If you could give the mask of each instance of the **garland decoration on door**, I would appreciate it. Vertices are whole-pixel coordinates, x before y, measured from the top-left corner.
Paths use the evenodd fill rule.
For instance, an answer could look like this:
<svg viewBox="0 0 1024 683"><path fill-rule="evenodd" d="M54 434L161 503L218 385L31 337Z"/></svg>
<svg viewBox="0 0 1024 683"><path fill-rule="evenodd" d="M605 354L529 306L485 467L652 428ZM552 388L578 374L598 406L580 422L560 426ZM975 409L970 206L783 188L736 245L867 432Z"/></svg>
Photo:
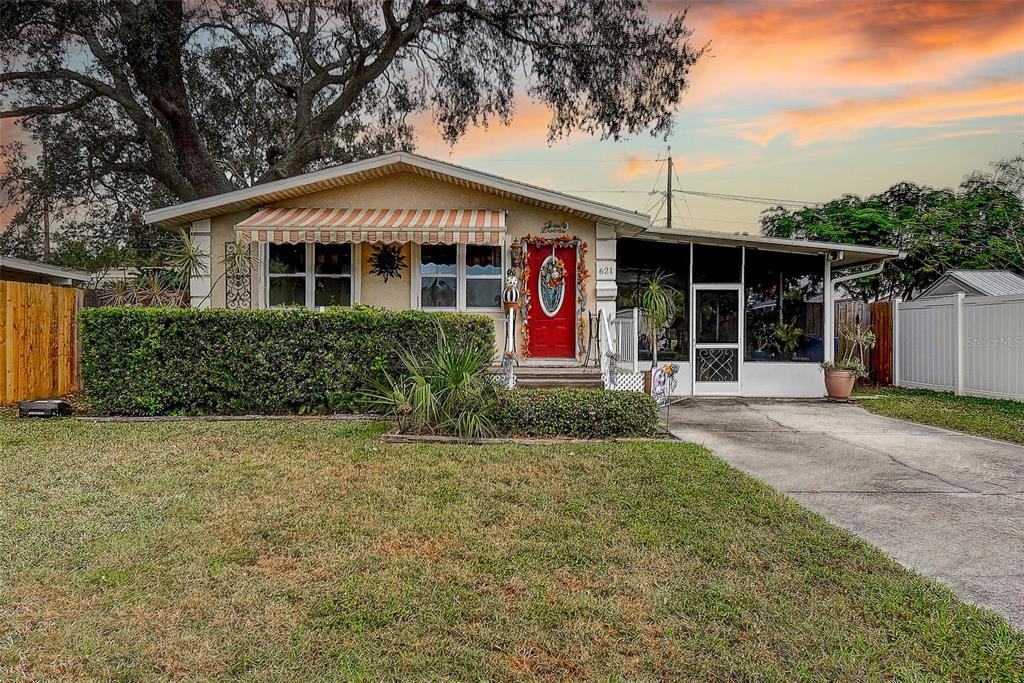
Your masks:
<svg viewBox="0 0 1024 683"><path fill-rule="evenodd" d="M586 284L589 278L586 262L587 243L578 237L570 235L563 235L552 238L527 234L526 236L513 240L512 247L513 266L521 273L520 284L522 319L521 355L524 359L529 357L529 324L533 304L529 292L528 284L531 273L527 253L529 247L539 248L544 247L557 249L564 248L574 248L576 252L576 310L577 316L575 349L577 358L581 358L585 350L587 317ZM556 258L560 268L556 266L560 273L545 273L546 276L552 275L554 285L562 284L566 276L565 264Z"/></svg>

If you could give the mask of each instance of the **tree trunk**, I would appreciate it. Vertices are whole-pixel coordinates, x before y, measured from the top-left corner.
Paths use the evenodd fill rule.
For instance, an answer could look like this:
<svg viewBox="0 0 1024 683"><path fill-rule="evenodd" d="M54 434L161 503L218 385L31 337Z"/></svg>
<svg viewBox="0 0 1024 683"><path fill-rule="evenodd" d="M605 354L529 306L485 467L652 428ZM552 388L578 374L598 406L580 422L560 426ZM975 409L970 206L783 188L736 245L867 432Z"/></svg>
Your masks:
<svg viewBox="0 0 1024 683"><path fill-rule="evenodd" d="M187 181L189 187L188 196L178 196L183 200L190 200L226 192L235 189L220 170L205 144L192 112L184 77L182 46L183 5L181 0L149 0L137 6L121 4L123 38L130 67L138 85L156 115L156 119L169 138L174 165Z"/></svg>

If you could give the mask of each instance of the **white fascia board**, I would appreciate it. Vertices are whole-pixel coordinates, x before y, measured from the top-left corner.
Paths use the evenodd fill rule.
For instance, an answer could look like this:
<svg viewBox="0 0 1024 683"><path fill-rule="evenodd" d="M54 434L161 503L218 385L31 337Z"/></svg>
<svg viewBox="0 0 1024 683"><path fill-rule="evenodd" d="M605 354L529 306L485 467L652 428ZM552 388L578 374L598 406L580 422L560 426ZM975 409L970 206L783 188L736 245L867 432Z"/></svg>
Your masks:
<svg viewBox="0 0 1024 683"><path fill-rule="evenodd" d="M899 250L887 248L815 241L787 239L719 232L679 229L648 229L637 238L658 241L715 244L745 246L791 253L795 252L814 253L841 252L843 257L833 263L839 268L849 265L860 265L874 261L901 257Z"/></svg>
<svg viewBox="0 0 1024 683"><path fill-rule="evenodd" d="M392 165L401 164L451 177L543 203L566 208L633 228L647 229L651 218L644 214L512 180L445 162L404 152L394 152L385 155L246 188L147 212L143 220L149 224L165 223L193 214L210 212L210 216L238 209L217 210L238 203L251 202L265 195L301 188Z"/></svg>

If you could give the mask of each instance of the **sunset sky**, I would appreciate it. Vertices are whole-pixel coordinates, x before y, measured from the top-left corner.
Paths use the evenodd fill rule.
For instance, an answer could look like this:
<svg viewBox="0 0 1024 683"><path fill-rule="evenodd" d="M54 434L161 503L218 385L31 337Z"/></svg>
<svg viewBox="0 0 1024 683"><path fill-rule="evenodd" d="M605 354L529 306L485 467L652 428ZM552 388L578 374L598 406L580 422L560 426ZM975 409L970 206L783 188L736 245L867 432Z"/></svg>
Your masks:
<svg viewBox="0 0 1024 683"><path fill-rule="evenodd" d="M671 148L682 189L818 202L846 193L871 194L903 179L936 186L955 186L970 170L987 169L990 161L1024 153L1024 0L862 1L695 0L691 3L655 1L655 13L677 12L689 5L694 45L710 42L711 52L696 69L673 133L667 141L644 136L605 142L579 135L549 146L545 138L549 113L523 99L513 125L474 130L453 149L441 142L427 114L415 120L420 153L633 209L657 212L658 197L651 195L668 144ZM680 195L675 204L676 225L712 230L757 231L757 215L768 204ZM0 121L0 138L9 139L17 132L11 121Z"/></svg>
<svg viewBox="0 0 1024 683"><path fill-rule="evenodd" d="M711 43L712 54L694 70L693 83L669 141L643 136L617 142L602 142L580 136L548 146L545 137L548 113L525 102L512 126L474 132L450 151L424 121L419 127L421 153L642 211L658 199L649 195L661 166L656 160L670 143L681 183L688 190L823 202L844 193L871 194L903 179L938 186L954 186L972 169L987 169L990 161L1022 153L1024 140L1024 0L964 0L921 2L853 1L698 1L653 3L656 13L674 12L688 5L694 44ZM689 228L732 231L757 231L757 216L765 205L688 196L677 198L675 218Z"/></svg>

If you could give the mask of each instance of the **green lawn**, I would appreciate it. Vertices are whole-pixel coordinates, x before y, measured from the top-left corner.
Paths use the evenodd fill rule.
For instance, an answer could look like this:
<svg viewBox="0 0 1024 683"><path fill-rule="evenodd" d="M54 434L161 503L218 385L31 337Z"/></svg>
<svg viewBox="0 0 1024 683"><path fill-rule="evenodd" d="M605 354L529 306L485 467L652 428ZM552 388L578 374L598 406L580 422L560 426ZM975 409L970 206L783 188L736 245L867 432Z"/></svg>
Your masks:
<svg viewBox="0 0 1024 683"><path fill-rule="evenodd" d="M887 416L972 434L1024 444L1024 403L1016 401L979 398L925 390L894 388L858 388L855 393L862 395L881 396L881 398L861 401L861 405L869 411Z"/></svg>
<svg viewBox="0 0 1024 683"><path fill-rule="evenodd" d="M164 679L323 680L879 680L1012 680L1024 665L1024 637L990 612L960 603L948 590L908 572L868 546L693 445L647 442L485 447L383 444L378 425L343 422L134 423L23 422L0 419L0 680Z"/></svg>

